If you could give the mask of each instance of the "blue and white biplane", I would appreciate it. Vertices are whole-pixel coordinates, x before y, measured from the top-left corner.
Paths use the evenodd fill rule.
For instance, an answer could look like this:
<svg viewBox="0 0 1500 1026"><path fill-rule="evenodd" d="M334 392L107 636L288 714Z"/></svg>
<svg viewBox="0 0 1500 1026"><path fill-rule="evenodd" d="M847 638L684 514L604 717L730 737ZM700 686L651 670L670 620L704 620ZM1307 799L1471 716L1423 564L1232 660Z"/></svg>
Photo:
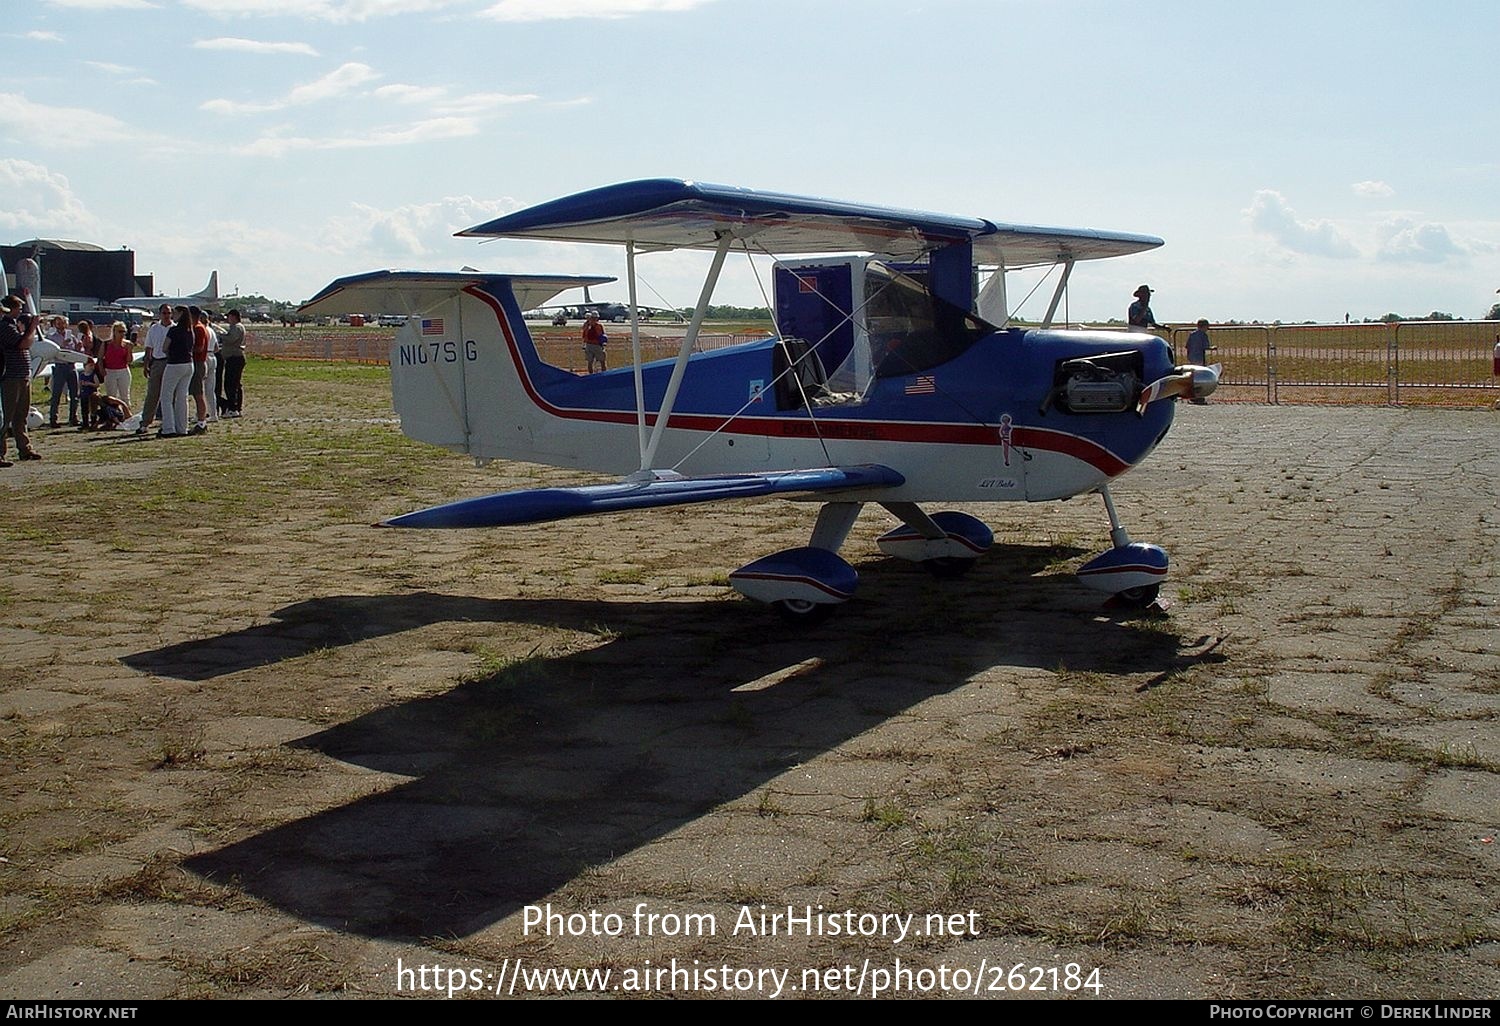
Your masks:
<svg viewBox="0 0 1500 1026"><path fill-rule="evenodd" d="M1172 423L1174 398L1207 396L1217 386L1217 369L1175 365L1168 343L1149 334L1054 329L1051 325L1075 262L1148 251L1163 240L1138 234L1018 225L675 180L644 180L605 187L524 209L458 233L462 236L620 244L624 249L631 306L635 305L637 255L675 249L711 250L710 268L675 359L641 362L638 318L631 323L632 365L586 376L546 364L539 356L521 315L569 288L615 280L586 276L382 271L338 279L302 307L310 315L376 309L409 311L390 358L395 405L407 436L484 460L500 458L619 474L614 483L513 491L455 502L394 517L385 527L434 528L520 525L609 512L766 495L821 501L808 545L762 557L728 575L735 589L798 622L818 621L854 594L858 573L837 554L865 503L877 503L902 522L878 540L881 550L945 576L959 576L993 544L991 529L966 512L925 512L922 503L1055 500L1095 491L1103 497L1113 546L1080 569L1081 582L1136 606L1154 602L1169 565L1161 547L1131 541L1111 502L1109 484L1152 452ZM773 267L776 331L762 340L699 353L695 344L724 261L734 251L782 257ZM1041 328L1007 328L1005 271L1042 265L1062 267Z"/></svg>

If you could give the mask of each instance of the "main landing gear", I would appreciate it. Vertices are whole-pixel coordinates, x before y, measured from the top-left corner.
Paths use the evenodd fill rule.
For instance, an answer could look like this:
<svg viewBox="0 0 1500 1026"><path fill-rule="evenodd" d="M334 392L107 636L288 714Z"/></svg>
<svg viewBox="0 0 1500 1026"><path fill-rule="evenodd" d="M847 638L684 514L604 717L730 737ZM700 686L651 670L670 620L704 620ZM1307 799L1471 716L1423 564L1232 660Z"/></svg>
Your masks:
<svg viewBox="0 0 1500 1026"><path fill-rule="evenodd" d="M859 581L857 571L837 554L863 506L858 502L830 502L823 505L808 545L767 555L729 574L730 584L744 596L771 605L784 620L803 627L826 621L836 606L851 599ZM993 534L983 522L965 513L950 511L927 514L914 503L891 502L881 504L903 523L877 540L883 553L919 564L937 579L961 578L993 544ZM1132 541L1120 521L1106 485L1098 489L1110 519L1112 548L1087 562L1076 574L1082 584L1111 596L1111 606L1145 610L1157 604L1168 567L1168 555L1158 546Z"/></svg>
<svg viewBox="0 0 1500 1026"><path fill-rule="evenodd" d="M806 627L824 621L837 605L851 598L859 580L856 570L836 554L854 524L863 502L830 502L822 506L808 546L775 553L752 562L728 575L732 586L746 597L770 604L784 620ZM913 503L881 503L904 523L877 540L884 553L916 562L935 577L945 579L962 577L993 544L993 534L984 523L967 514L949 511L928 515Z"/></svg>

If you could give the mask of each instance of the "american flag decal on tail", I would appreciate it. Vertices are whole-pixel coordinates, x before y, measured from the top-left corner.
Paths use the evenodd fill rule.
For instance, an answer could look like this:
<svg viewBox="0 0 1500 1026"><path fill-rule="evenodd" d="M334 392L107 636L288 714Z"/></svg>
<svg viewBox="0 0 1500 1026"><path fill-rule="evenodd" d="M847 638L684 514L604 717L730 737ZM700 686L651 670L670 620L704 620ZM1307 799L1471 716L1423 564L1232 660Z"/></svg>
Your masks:
<svg viewBox="0 0 1500 1026"><path fill-rule="evenodd" d="M420 334L424 336L434 335L441 336L445 333L444 318L435 318L427 319L421 319Z"/></svg>

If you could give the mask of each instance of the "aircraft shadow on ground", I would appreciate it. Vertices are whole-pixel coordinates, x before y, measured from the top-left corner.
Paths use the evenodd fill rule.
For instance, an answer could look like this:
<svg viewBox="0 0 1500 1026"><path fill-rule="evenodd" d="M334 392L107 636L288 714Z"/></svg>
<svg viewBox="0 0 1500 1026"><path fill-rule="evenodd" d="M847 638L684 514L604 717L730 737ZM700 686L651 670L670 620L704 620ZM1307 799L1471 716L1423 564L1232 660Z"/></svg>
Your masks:
<svg viewBox="0 0 1500 1026"><path fill-rule="evenodd" d="M514 621L608 629L599 647L556 657L533 657L437 695L390 706L291 743L346 762L411 777L392 789L307 816L187 861L189 871L237 886L308 921L374 938L467 936L548 895L580 874L662 837L934 695L954 690L978 672L998 665L1169 674L1186 663L1174 631L1096 615L1097 602L1057 575L1032 576L1042 565L1010 562L1002 572L974 574L965 582L934 582L884 560L864 565L867 597L813 632L779 629L763 609L722 601L478 600L442 594L314 599L277 612L294 634L311 624L346 624L360 636L397 631L443 619ZM137 656L142 666L159 666L184 653L199 663L220 651L214 639ZM761 689L734 691L778 673L784 676ZM274 640L274 626L256 629L258 640ZM297 635L282 653L314 640Z"/></svg>

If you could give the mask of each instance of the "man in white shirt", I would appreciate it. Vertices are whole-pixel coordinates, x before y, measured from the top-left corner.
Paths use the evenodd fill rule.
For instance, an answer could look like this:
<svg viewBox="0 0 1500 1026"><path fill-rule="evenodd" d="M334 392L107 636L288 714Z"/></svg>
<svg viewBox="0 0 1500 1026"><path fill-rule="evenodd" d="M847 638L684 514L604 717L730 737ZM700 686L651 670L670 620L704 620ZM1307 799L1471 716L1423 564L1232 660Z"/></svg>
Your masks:
<svg viewBox="0 0 1500 1026"><path fill-rule="evenodd" d="M151 325L146 334L147 390L145 401L141 408L141 422L135 433L144 435L157 415L163 380L166 368L166 345L168 329L172 326L172 310L168 304L162 304L159 308L158 320Z"/></svg>

